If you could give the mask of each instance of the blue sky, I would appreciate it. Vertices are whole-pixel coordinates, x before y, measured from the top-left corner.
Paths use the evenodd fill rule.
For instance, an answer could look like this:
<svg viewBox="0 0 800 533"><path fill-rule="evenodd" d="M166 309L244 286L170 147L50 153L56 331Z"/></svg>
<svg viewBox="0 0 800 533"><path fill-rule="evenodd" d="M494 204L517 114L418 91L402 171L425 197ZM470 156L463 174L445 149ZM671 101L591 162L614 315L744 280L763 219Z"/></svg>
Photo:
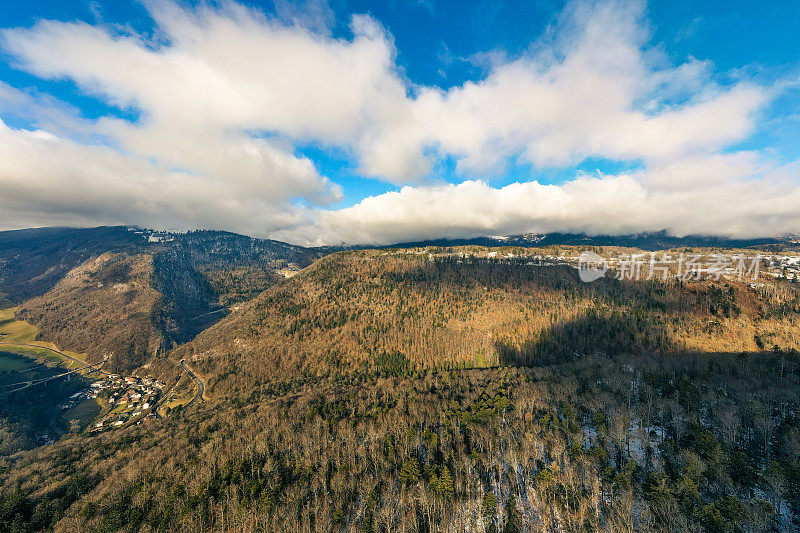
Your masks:
<svg viewBox="0 0 800 533"><path fill-rule="evenodd" d="M11 160L0 164L0 181L11 193L1 205L0 226L123 223L179 229L214 227L302 242L368 242L529 231L629 232L668 229L674 233L767 234L800 230L798 209L793 208L800 154L800 8L792 1L691 2L687 1L468 2L435 0L267 2L104 2L40 0L34 3L9 2L1 7L0 115ZM153 197L162 186L176 201ZM47 169L34 163L39 153L48 155ZM231 29L245 37L230 46ZM103 52L118 46L117 62Z"/></svg>

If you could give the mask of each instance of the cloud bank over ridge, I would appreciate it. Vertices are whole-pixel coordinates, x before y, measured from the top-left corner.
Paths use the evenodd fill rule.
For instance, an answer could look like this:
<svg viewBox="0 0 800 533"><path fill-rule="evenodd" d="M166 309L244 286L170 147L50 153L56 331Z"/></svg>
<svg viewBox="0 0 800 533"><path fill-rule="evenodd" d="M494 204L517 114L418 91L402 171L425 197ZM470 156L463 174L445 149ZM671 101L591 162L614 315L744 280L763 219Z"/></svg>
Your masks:
<svg viewBox="0 0 800 533"><path fill-rule="evenodd" d="M770 235L800 230L800 182L797 164L774 160L766 152L736 148L759 129L763 110L791 80L777 80L768 87L742 76L723 82L711 63L693 58L673 65L651 41L643 2L572 2L519 57L497 56L482 78L445 89L411 83L398 65L394 40L380 22L364 14L351 17L349 37L335 37L325 28L326 10L307 20L295 11L281 19L232 2L188 8L166 0L144 2L158 30L151 36L97 23L40 21L30 28L2 29L0 43L14 66L44 80L68 80L94 99L131 113L110 113L89 120L59 100L0 84L0 195L0 226L119 223L179 229L211 227L304 243L384 243L415 239L543 231L630 232L668 229L676 233L713 233L734 236ZM315 145L350 158L362 179L381 180L398 188L341 209L329 208L345 194L299 147ZM538 169L566 169L593 159L631 163L635 169L613 174L567 176L560 184L546 184L536 179ZM493 185L512 161L532 168L529 180ZM438 169L446 159L454 162L454 175L443 177ZM36 127L12 127L8 117L25 120Z"/></svg>

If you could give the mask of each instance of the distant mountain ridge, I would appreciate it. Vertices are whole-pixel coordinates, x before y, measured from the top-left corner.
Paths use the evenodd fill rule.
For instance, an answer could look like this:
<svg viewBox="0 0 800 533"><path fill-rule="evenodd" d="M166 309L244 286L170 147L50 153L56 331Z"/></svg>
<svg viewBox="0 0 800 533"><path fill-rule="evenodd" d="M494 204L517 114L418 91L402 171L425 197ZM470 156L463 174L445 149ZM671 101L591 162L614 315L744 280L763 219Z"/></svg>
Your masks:
<svg viewBox="0 0 800 533"><path fill-rule="evenodd" d="M19 302L29 298L43 294L54 287L67 273L91 258L107 252L131 251L146 246L147 242L143 236L136 234L121 226L111 227L101 227L92 228L77 228L55 227L14 230L0 232L0 293L5 293L7 298L14 302Z"/></svg>
<svg viewBox="0 0 800 533"><path fill-rule="evenodd" d="M21 306L17 316L38 326L44 339L57 342L61 347L87 353L92 360L98 360L105 354L111 354L110 366L120 370L134 368L175 345L184 343L227 314L230 303L252 297L280 280L284 271L297 270L313 262L321 255L318 251L277 241L258 239L223 231L163 232L124 226L89 228L42 228L0 232L0 300L7 306Z"/></svg>
<svg viewBox="0 0 800 533"><path fill-rule="evenodd" d="M745 248L759 246L796 246L799 241L797 235L786 235L778 237L745 239L737 239L708 235L689 235L682 237L674 236L665 231L623 235L588 235L584 233L548 233L544 234L530 233L506 236L487 236L471 238L437 239L398 243L387 247L398 248L434 246L485 246L490 247L505 246L540 247L560 245L579 246L614 246L638 248L650 251L682 247L708 247Z"/></svg>
<svg viewBox="0 0 800 533"><path fill-rule="evenodd" d="M53 227L0 231L0 293L13 302L19 302L43 294L54 287L67 273L91 258L106 253L147 253L156 255L156 265L172 265L173 274L176 261L184 265L180 268L204 272L237 268L241 269L257 267L277 271L290 266L301 268L330 253L349 249L468 246L514 246L532 248L558 245L581 246L611 246L632 247L650 251L680 247L713 247L742 248L764 246L793 249L800 245L800 235L794 234L766 238L738 239L707 235L674 236L665 231L623 235L588 235L584 233L532 233L504 236L483 236L471 238L447 238L401 242L388 245L371 245L306 247L268 239L260 239L225 231L211 230L196 230L183 233L152 230L129 226L101 226L93 228ZM190 292L207 293L214 291L206 287L185 288ZM161 284L169 285L162 276ZM156 269L156 278L162 270Z"/></svg>
<svg viewBox="0 0 800 533"><path fill-rule="evenodd" d="M93 228L53 227L0 231L0 292L13 301L20 301L43 294L52 288L70 271L91 258L108 252L149 253L154 254L183 255L193 268L222 268L272 262L273 266L291 263L304 267L322 255L318 250L272 240L255 238L224 231L198 230L182 233L165 232L129 226L101 226Z"/></svg>

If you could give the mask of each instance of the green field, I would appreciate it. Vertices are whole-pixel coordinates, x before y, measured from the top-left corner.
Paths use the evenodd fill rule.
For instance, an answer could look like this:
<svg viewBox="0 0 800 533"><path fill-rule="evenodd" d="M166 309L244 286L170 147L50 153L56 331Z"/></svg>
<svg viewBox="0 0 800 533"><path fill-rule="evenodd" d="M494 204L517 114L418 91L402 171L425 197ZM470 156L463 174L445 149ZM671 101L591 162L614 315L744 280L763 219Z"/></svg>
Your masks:
<svg viewBox="0 0 800 533"><path fill-rule="evenodd" d="M17 308L0 309L0 349L11 352L55 362L63 362L67 368L72 368L76 363L68 358L59 355L50 350L59 350L53 343L37 340L39 328L27 322L16 319L15 315ZM64 353L81 361L85 360L85 354L61 350ZM23 345L35 345L33 346L21 346Z"/></svg>
<svg viewBox="0 0 800 533"><path fill-rule="evenodd" d="M82 429L92 423L101 412L101 408L97 401L93 399L89 399L84 401L65 411L62 417L67 421L68 425L73 420L77 421L80 428Z"/></svg>
<svg viewBox="0 0 800 533"><path fill-rule="evenodd" d="M8 308L0 310L0 342L13 343L34 343L38 334L38 328L26 322L15 319L16 308Z"/></svg>

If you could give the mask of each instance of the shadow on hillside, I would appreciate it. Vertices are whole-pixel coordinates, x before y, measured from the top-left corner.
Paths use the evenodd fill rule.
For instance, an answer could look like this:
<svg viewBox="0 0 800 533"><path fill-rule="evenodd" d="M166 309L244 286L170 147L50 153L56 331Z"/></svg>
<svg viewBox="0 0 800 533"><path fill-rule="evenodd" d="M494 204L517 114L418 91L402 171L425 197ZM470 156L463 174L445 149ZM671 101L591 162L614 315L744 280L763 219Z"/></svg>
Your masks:
<svg viewBox="0 0 800 533"><path fill-rule="evenodd" d="M154 255L154 286L164 297L164 328L170 339L176 343L181 344L192 340L195 336L227 315L229 310L219 305L217 297L207 279L194 267L188 253L173 249L169 249Z"/></svg>
<svg viewBox="0 0 800 533"><path fill-rule="evenodd" d="M674 344L662 326L646 318L616 313L611 316L601 316L592 314L554 326L543 332L536 338L527 340L519 346L500 342L495 343L501 366L543 366L565 362L585 356L596 355L612 356L624 354L636 355L644 353L679 351L680 347Z"/></svg>
<svg viewBox="0 0 800 533"><path fill-rule="evenodd" d="M663 312L686 312L695 298L685 299L687 289L673 283L667 284L656 281L621 281L612 277L607 277L588 283L581 281L576 269L567 265L540 266L524 259L499 262L480 259L471 260L453 257L422 264L417 268L404 271L388 271L383 278L391 283L424 290L439 287L451 287L461 290L466 286L474 284L491 289L523 290L533 286L545 291L560 294L570 294L573 298L587 299L610 306L624 305Z"/></svg>

